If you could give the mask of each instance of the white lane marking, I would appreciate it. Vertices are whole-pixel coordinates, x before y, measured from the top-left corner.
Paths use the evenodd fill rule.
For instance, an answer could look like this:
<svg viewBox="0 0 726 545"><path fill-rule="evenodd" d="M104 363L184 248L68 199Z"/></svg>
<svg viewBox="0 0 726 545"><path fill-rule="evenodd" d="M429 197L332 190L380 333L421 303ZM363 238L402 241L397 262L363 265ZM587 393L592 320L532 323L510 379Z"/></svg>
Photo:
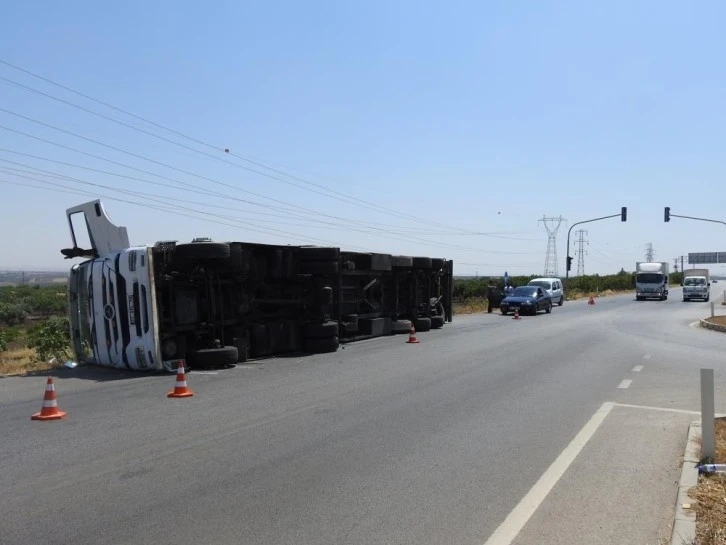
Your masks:
<svg viewBox="0 0 726 545"><path fill-rule="evenodd" d="M643 368L643 365L636 365L632 370L632 372L641 372Z"/></svg>
<svg viewBox="0 0 726 545"><path fill-rule="evenodd" d="M649 354L645 354L643 357L643 359L647 360L651 359L651 355Z"/></svg>
<svg viewBox="0 0 726 545"><path fill-rule="evenodd" d="M619 384L617 388L620 389L628 389L632 382L633 381L629 379L625 379Z"/></svg>
<svg viewBox="0 0 726 545"><path fill-rule="evenodd" d="M677 413L681 414L700 415L700 411L694 411L679 409L665 407L647 406L631 404L615 403L614 402L614 406L618 407L638 409ZM715 417L726 417L726 414L716 414Z"/></svg>
<svg viewBox="0 0 726 545"><path fill-rule="evenodd" d="M563 475L571 464L593 436L614 406L613 402L605 402L593 415L571 442L561 453L489 538L484 545L510 545Z"/></svg>
<svg viewBox="0 0 726 545"><path fill-rule="evenodd" d="M215 375L219 374L219 372L205 371L190 371L190 372L186 374L193 375Z"/></svg>

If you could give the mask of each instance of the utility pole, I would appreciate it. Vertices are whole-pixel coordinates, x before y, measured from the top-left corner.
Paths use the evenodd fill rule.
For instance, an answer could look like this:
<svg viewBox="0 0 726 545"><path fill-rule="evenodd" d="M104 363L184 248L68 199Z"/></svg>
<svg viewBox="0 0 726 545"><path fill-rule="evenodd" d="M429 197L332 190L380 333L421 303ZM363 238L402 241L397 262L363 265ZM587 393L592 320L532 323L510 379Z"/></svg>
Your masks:
<svg viewBox="0 0 726 545"><path fill-rule="evenodd" d="M567 221L562 216L556 217L550 217L542 216L544 217L538 221L543 223L548 235L548 243L545 261L545 265L544 276L558 277L558 265L556 239L558 231L562 223Z"/></svg>
<svg viewBox="0 0 726 545"><path fill-rule="evenodd" d="M652 262L654 257L654 251L652 243L647 243L646 248L645 258L648 263Z"/></svg>
<svg viewBox="0 0 726 545"><path fill-rule="evenodd" d="M584 249L584 245L587 244L589 245L589 241L584 240L584 236L589 233L585 229L580 229L575 232L575 234L580 236L576 242L578 246L576 252L578 258L577 263L577 271L576 275L581 276L585 274L584 269L584 255L586 255L586 251Z"/></svg>
<svg viewBox="0 0 726 545"><path fill-rule="evenodd" d="M678 257L675 257L674 260L674 272L677 273L679 272Z"/></svg>

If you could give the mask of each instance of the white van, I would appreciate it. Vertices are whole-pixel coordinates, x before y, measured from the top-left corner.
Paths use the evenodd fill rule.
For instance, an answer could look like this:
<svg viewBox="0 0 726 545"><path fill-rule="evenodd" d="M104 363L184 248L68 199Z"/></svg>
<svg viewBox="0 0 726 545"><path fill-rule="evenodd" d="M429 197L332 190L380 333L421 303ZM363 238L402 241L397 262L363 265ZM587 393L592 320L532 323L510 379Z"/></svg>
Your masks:
<svg viewBox="0 0 726 545"><path fill-rule="evenodd" d="M541 287L547 291L552 299L552 303L562 307L564 300L564 292L562 282L559 278L534 278L527 285Z"/></svg>

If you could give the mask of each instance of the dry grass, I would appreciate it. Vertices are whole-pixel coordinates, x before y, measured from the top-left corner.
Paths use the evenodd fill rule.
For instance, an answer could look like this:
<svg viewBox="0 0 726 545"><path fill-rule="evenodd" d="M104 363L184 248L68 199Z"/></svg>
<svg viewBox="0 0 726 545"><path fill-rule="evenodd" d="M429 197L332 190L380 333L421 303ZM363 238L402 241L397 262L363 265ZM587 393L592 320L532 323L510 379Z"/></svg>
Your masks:
<svg viewBox="0 0 726 545"><path fill-rule="evenodd" d="M453 305L453 315L470 314L481 312L486 312L487 308L487 300L483 297L474 297L463 302L455 303Z"/></svg>
<svg viewBox="0 0 726 545"><path fill-rule="evenodd" d="M716 316L712 317L709 317L705 319L708 322L713 324L722 325L726 326L726 316Z"/></svg>
<svg viewBox="0 0 726 545"><path fill-rule="evenodd" d="M15 375L24 374L28 372L45 370L55 367L47 362L39 361L35 350L27 347L20 347L18 348L12 348L5 352L0 353L0 375Z"/></svg>
<svg viewBox="0 0 726 545"><path fill-rule="evenodd" d="M726 545L726 474L699 475L699 484L689 491L689 496L695 500L694 507L697 516L696 531L698 545ZM726 463L726 418L718 418L716 422L716 463Z"/></svg>

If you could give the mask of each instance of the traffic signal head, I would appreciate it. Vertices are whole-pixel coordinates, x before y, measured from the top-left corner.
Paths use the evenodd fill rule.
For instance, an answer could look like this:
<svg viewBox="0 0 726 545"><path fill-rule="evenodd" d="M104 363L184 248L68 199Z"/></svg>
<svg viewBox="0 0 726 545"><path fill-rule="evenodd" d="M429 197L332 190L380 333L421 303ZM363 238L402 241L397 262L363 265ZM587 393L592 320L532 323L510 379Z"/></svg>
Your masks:
<svg viewBox="0 0 726 545"><path fill-rule="evenodd" d="M566 269L568 271L572 270L571 269L572 259L574 259L570 256L567 256Z"/></svg>
<svg viewBox="0 0 726 545"><path fill-rule="evenodd" d="M627 220L627 207L622 207L621 210L621 220L622 222L626 222Z"/></svg>
<svg viewBox="0 0 726 545"><path fill-rule="evenodd" d="M664 212L664 220L665 222L669 222L670 220L670 207L665 207Z"/></svg>

